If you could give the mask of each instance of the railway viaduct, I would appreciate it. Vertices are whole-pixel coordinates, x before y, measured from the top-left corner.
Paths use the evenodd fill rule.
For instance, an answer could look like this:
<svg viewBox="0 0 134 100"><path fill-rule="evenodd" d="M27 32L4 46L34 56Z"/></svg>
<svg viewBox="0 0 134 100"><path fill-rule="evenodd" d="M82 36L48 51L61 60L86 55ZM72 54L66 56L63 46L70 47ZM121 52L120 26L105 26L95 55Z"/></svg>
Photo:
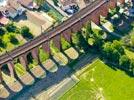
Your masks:
<svg viewBox="0 0 134 100"><path fill-rule="evenodd" d="M108 11L108 10L116 7L117 6L117 2L120 2L121 4L125 3L125 0L96 0L95 2L90 5L89 5L77 13L75 14L67 20L62 23L54 28L41 35L34 39L19 47L15 49L10 52L4 54L0 56L0 82L4 81L3 80L2 76L1 69L3 65L7 64L9 71L11 76L14 76L15 71L14 70L14 64L13 60L16 58L18 58L21 64L22 64L26 69L28 64L27 57L26 57L28 53L31 53L33 58L38 61L39 61L39 47L41 46L45 52L49 53L50 55L51 51L50 48L50 44L49 44L51 40L52 40L55 46L60 50L61 50L61 45L60 41L61 36L65 38L68 42L71 42L71 34L77 32L81 30L81 28L89 22L92 21L96 24L99 25L100 21L100 15L107 17Z"/></svg>

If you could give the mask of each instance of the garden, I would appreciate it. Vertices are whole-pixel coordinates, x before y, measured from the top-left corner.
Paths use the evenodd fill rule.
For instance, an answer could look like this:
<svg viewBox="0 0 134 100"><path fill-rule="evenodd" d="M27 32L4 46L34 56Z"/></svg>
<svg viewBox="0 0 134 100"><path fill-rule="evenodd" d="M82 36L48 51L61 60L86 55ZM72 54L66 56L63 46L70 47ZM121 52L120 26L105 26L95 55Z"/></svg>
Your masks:
<svg viewBox="0 0 134 100"><path fill-rule="evenodd" d="M3 27L0 27L0 54L2 54L6 52L10 51L15 48L23 44L27 41L33 38L33 36L28 27L24 26L20 28L18 28L18 27L13 24L15 23L9 23L9 24Z"/></svg>
<svg viewBox="0 0 134 100"><path fill-rule="evenodd" d="M51 17L57 21L55 22L61 23L63 21L63 17L65 16L62 15L56 10L46 2L45 2L42 7L42 10L45 12Z"/></svg>

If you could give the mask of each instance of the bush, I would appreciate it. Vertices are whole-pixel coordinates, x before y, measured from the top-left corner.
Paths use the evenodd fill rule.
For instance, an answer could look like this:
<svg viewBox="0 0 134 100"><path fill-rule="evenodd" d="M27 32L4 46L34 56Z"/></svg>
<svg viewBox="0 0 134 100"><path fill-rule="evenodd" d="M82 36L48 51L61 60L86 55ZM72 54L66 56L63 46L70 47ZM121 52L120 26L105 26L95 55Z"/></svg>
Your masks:
<svg viewBox="0 0 134 100"><path fill-rule="evenodd" d="M33 36L30 31L28 27L27 26L23 26L21 29L21 33L24 38L32 39L33 37Z"/></svg>
<svg viewBox="0 0 134 100"><path fill-rule="evenodd" d="M48 58L49 60L49 54L46 53L46 51L45 53L43 49L40 49L39 57L41 62L43 62L47 60Z"/></svg>
<svg viewBox="0 0 134 100"><path fill-rule="evenodd" d="M62 36L61 39L62 50L65 50L71 47L70 43L68 43Z"/></svg>
<svg viewBox="0 0 134 100"><path fill-rule="evenodd" d="M50 43L51 53L54 54L58 52L60 52L60 51L55 45L52 40L51 42L50 40Z"/></svg>
<svg viewBox="0 0 134 100"><path fill-rule="evenodd" d="M15 67L15 72L16 70L17 75L21 76L25 74L26 72L25 68L19 63L16 63L14 67Z"/></svg>
<svg viewBox="0 0 134 100"><path fill-rule="evenodd" d="M120 65L122 69L129 70L130 68L130 60L126 55L122 55L119 60L119 65Z"/></svg>
<svg viewBox="0 0 134 100"><path fill-rule="evenodd" d="M16 26L12 23L10 23L6 25L6 28L8 32L15 32L16 30Z"/></svg>
<svg viewBox="0 0 134 100"><path fill-rule="evenodd" d="M31 69L37 66L38 66L38 61L34 59L33 58L31 64L30 62L28 66L29 68L30 69Z"/></svg>

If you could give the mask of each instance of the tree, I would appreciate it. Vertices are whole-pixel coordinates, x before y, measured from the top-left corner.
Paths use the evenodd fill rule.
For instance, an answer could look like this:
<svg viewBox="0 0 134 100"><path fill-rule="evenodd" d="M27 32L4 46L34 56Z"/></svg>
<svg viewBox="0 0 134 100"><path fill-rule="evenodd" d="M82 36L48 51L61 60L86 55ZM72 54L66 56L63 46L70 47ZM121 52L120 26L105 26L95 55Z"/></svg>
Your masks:
<svg viewBox="0 0 134 100"><path fill-rule="evenodd" d="M104 32L101 30L97 29L93 29L93 32L91 37L93 38L95 42L94 41L94 46L98 49L100 50L104 42L104 37L103 39Z"/></svg>
<svg viewBox="0 0 134 100"><path fill-rule="evenodd" d="M45 0L36 0L36 2L38 6L42 6L44 4Z"/></svg>
<svg viewBox="0 0 134 100"><path fill-rule="evenodd" d="M6 25L6 28L8 32L15 32L16 30L16 26L12 23L10 23Z"/></svg>
<svg viewBox="0 0 134 100"><path fill-rule="evenodd" d="M134 34L129 35L130 37L129 36L130 41L128 42L130 42L130 46L134 47Z"/></svg>
<svg viewBox="0 0 134 100"><path fill-rule="evenodd" d="M88 40L90 37L90 36L92 33L91 23L86 24L84 27L83 26L82 33L83 35L86 40L87 42Z"/></svg>
<svg viewBox="0 0 134 100"><path fill-rule="evenodd" d="M58 2L60 1L56 0L52 0L55 6L58 6Z"/></svg>
<svg viewBox="0 0 134 100"><path fill-rule="evenodd" d="M11 34L10 37L10 42L14 44L18 44L19 42L15 36L16 35Z"/></svg>
<svg viewBox="0 0 134 100"><path fill-rule="evenodd" d="M33 36L30 31L28 27L27 26L23 26L21 29L21 33L24 38L32 39L33 37Z"/></svg>
<svg viewBox="0 0 134 100"><path fill-rule="evenodd" d="M111 58L114 63L119 63L120 53L115 49L114 49L111 55Z"/></svg>
<svg viewBox="0 0 134 100"><path fill-rule="evenodd" d="M107 42L103 44L102 52L103 50L103 56L107 58L107 59L111 59L111 55L113 51L114 47L113 49L111 45L113 44L111 42Z"/></svg>
<svg viewBox="0 0 134 100"><path fill-rule="evenodd" d="M81 32L80 31L76 33L77 38L78 40L78 44L77 45L86 52L89 50L89 44L88 43L84 38Z"/></svg>
<svg viewBox="0 0 134 100"><path fill-rule="evenodd" d="M128 56L124 55L122 55L119 60L119 64L121 67L122 68L126 70L129 70L130 68L130 58L129 60Z"/></svg>
<svg viewBox="0 0 134 100"><path fill-rule="evenodd" d="M94 46L98 49L100 50L104 42L104 41L101 36L97 36L99 37L94 37L95 43L94 41Z"/></svg>
<svg viewBox="0 0 134 100"><path fill-rule="evenodd" d="M6 46L6 42L5 44L2 38L0 38L0 47L5 48L6 48L7 44Z"/></svg>
<svg viewBox="0 0 134 100"><path fill-rule="evenodd" d="M119 53L124 54L124 49L121 42L122 41L114 40L112 44L113 48L115 48Z"/></svg>
<svg viewBox="0 0 134 100"><path fill-rule="evenodd" d="M6 32L6 30L2 27L0 27L0 36L3 36Z"/></svg>
<svg viewBox="0 0 134 100"><path fill-rule="evenodd" d="M102 48L103 52L103 56L115 63L118 63L119 61L119 60L121 53L117 50L119 49L114 48L113 43L109 42L106 42L103 46L103 50Z"/></svg>

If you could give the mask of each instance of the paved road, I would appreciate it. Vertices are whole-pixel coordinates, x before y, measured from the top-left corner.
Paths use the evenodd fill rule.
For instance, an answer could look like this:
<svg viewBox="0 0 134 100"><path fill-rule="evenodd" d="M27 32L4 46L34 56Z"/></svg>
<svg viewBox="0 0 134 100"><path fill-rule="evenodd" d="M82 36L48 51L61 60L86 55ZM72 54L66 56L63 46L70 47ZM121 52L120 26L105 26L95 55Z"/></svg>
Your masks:
<svg viewBox="0 0 134 100"><path fill-rule="evenodd" d="M95 54L91 54L89 53L85 55L84 55L79 58L79 62L74 66L74 68L76 71L81 69L85 66L90 63L92 63L93 60L99 56Z"/></svg>
<svg viewBox="0 0 134 100"><path fill-rule="evenodd" d="M53 73L48 73L45 78L42 79L33 84L33 85L25 87L23 90L18 93L13 97L10 97L7 99L12 100L29 100L31 96L32 97L33 97L37 94L38 94L44 90L45 90L54 85L57 84L65 78L66 78L69 73L70 73L71 69L68 67L63 67L59 68L57 72Z"/></svg>
<svg viewBox="0 0 134 100"><path fill-rule="evenodd" d="M10 100L29 100L31 96L33 98L35 98L31 100L35 100L36 99L36 95L42 92L43 91L45 91L49 89L49 88L59 84L62 84L60 83L64 80L66 80L66 81L62 83L65 84L66 84L67 81L68 84L68 78L69 78L72 71L69 67L65 66L64 67L60 67L57 72L53 73L48 73L45 78L42 79L33 84L33 85L26 87L20 92L13 97L7 98ZM79 62L74 66L76 66L75 69L78 70L79 70L87 64L91 63L93 59L97 57L97 55L94 55L88 54L80 57L80 62ZM47 97L49 95L43 94L46 95L46 99ZM72 86L74 84L73 82ZM58 88L61 89L63 88ZM57 91L59 91L58 89Z"/></svg>

